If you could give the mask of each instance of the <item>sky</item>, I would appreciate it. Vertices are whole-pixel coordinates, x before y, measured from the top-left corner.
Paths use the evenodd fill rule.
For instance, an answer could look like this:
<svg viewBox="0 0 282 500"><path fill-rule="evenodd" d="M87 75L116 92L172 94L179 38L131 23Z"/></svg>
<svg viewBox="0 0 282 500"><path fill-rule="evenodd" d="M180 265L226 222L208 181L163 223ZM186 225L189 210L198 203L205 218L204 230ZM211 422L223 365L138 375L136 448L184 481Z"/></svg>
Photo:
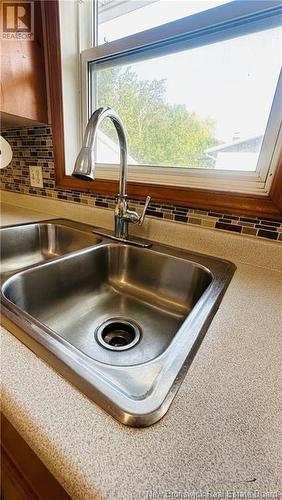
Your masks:
<svg viewBox="0 0 282 500"><path fill-rule="evenodd" d="M229 142L235 133L243 137L264 133L277 84L282 61L282 28L276 28L185 51L131 64L141 79L167 79L167 102L173 104L185 104L189 112L195 111L199 116L212 118L216 124L216 136L220 141ZM109 41L197 12L225 3L224 1L214 1L162 0L103 24L100 28Z"/></svg>

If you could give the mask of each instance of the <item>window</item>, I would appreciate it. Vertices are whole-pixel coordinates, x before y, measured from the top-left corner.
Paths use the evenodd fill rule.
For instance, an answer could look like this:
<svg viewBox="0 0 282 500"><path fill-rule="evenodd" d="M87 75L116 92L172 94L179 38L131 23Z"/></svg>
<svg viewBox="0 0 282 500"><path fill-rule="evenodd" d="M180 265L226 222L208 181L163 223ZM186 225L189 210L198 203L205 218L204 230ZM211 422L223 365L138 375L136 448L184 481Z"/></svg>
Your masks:
<svg viewBox="0 0 282 500"><path fill-rule="evenodd" d="M119 169L115 163L119 149L109 125L99 133L105 148L101 159L106 162L96 166L95 182L89 183L75 179L71 175L76 155L81 144L81 137L91 111L109 94L112 106L120 96L112 79L105 78L108 73L138 71L138 86L144 79L151 83L165 78L159 71L166 71L165 97L160 94L161 106L175 106L193 115L194 123L212 118L214 135L206 146L202 141L196 141L197 151L190 151L188 160L182 163L179 153L176 160L162 152L162 144L153 137L155 162L147 146L138 149L130 132L129 116L122 116L129 131L130 162L128 192L129 196L138 197L150 196L159 202L182 204L192 207L204 208L281 220L282 208L282 136L281 131L282 101L281 78L278 74L281 42L281 2L269 0L253 1L214 2L182 0L188 9L183 15L176 11L173 22L166 23L168 0L96 0L83 2L73 0L66 2L44 2L47 54L56 182L58 187L110 195L117 194ZM123 21L130 13L135 15L135 21L129 24L133 33L125 37L125 22L117 23L121 31L115 33L107 26L109 43L99 36L98 28L102 29L102 24L116 20ZM168 100L169 79L173 79L190 90L190 109L179 91L172 93L174 102ZM141 18L140 12L151 5L159 9L159 15L146 17L152 25L137 25ZM212 62L212 50L216 45L225 58L223 64L214 56ZM174 71L167 71L171 59L184 58ZM101 4L111 11L111 19L101 18ZM190 82L193 57L196 53L201 55ZM223 69L228 68L233 57L233 77ZM236 52L236 46L245 41L245 50ZM253 108L258 118L256 126L250 115ZM218 105L223 100L228 110L221 111ZM114 92L102 86L103 78ZM197 80L197 70L207 74ZM157 68L156 61L163 61L163 69ZM60 11L59 7L67 5L75 7ZM240 75L249 85L240 85ZM184 132L191 135L192 130L184 128ZM98 2L100 6L100 18L97 14ZM176 138L184 138L177 130ZM173 0L173 5L178 5L181 1ZM221 120L211 110L221 114ZM255 98L259 90L261 99ZM223 121L225 111L228 120ZM232 87L236 78L238 85ZM208 71L210 64L214 71ZM91 7L96 16L91 15ZM262 53L268 51L269 57Z"/></svg>
<svg viewBox="0 0 282 500"><path fill-rule="evenodd" d="M206 169L256 171L259 155L279 76L281 63L280 32L279 27L267 30L153 58L112 65L111 62L90 64L95 97L91 105L91 112L98 107L108 105L114 108L124 120L129 142L129 162L134 165L144 165ZM98 160L105 163L107 158L116 164L119 160L119 151L115 146L117 139L115 129L108 126L98 145ZM114 144L110 155L111 140Z"/></svg>
<svg viewBox="0 0 282 500"><path fill-rule="evenodd" d="M130 171L129 180L173 186L190 186L264 194L268 192L282 142L281 131L282 102L281 91L282 34L281 27L281 3L273 1L193 2L181 0L174 1L174 22L167 23L171 10L171 2L167 0L142 1L122 0L100 0L96 2L98 21L97 46L82 52L84 83L83 93L84 123L97 107L110 105L120 114L128 134ZM116 132L110 122L105 124L98 137L97 159L98 163L97 174L99 178L114 179L118 177L119 150ZM152 15L148 17L148 8Z"/></svg>

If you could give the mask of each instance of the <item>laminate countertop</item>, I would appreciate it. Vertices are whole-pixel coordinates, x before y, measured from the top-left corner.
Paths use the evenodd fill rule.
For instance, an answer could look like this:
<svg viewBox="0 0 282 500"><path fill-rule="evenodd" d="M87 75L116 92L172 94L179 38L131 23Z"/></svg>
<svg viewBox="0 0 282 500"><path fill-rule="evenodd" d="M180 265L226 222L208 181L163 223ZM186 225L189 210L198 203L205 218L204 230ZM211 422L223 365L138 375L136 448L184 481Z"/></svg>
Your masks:
<svg viewBox="0 0 282 500"><path fill-rule="evenodd" d="M174 243L188 249L208 253L232 260L238 267L198 352L168 412L163 419L151 427L140 429L126 427L116 421L71 385L19 341L6 329L2 327L1 359L2 363L2 411L73 499L202 498L278 498L281 493L281 410L282 256L282 244L235 235L213 234L217 231L179 226L168 222L155 228L155 233L163 243L169 243L168 228L175 228ZM2 209L2 224L13 224L55 217L53 213L40 212L5 204Z"/></svg>

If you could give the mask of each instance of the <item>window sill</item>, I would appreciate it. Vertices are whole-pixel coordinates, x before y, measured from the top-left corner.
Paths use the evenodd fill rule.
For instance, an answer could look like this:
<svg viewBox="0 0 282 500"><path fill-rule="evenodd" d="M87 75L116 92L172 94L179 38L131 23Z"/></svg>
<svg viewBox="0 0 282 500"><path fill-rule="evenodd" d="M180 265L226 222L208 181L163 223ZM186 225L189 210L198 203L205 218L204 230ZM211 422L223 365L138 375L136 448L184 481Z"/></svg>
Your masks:
<svg viewBox="0 0 282 500"><path fill-rule="evenodd" d="M229 213L249 215L281 221L282 219L282 159L281 159L274 178L270 192L268 195L249 194L245 193L194 188L190 187L176 187L146 183L128 182L128 195L133 198L144 198L149 195L156 201L164 203L173 204L205 209L211 209ZM57 187L87 192L91 192L98 195L113 196L117 194L118 190L118 182L114 180L98 179L90 183L85 181L81 181L57 172Z"/></svg>

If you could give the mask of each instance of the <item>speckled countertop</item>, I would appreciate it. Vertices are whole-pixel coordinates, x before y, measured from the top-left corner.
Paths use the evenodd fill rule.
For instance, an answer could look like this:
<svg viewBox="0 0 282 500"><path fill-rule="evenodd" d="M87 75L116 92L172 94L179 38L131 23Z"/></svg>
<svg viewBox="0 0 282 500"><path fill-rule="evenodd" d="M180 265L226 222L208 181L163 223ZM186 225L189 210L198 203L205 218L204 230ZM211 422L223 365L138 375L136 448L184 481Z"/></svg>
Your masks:
<svg viewBox="0 0 282 500"><path fill-rule="evenodd" d="M215 234L207 229L197 229L175 225L174 242L181 241L183 247L231 259L237 266L237 270L190 369L169 411L161 421L149 428L135 429L122 426L72 386L6 330L2 327L1 359L2 365L2 411L74 499L199 498L278 498L281 493L281 394L282 266L282 244L258 241L236 235ZM2 225L47 218L48 214L6 205L2 211ZM169 243L169 223L151 228L164 242Z"/></svg>

